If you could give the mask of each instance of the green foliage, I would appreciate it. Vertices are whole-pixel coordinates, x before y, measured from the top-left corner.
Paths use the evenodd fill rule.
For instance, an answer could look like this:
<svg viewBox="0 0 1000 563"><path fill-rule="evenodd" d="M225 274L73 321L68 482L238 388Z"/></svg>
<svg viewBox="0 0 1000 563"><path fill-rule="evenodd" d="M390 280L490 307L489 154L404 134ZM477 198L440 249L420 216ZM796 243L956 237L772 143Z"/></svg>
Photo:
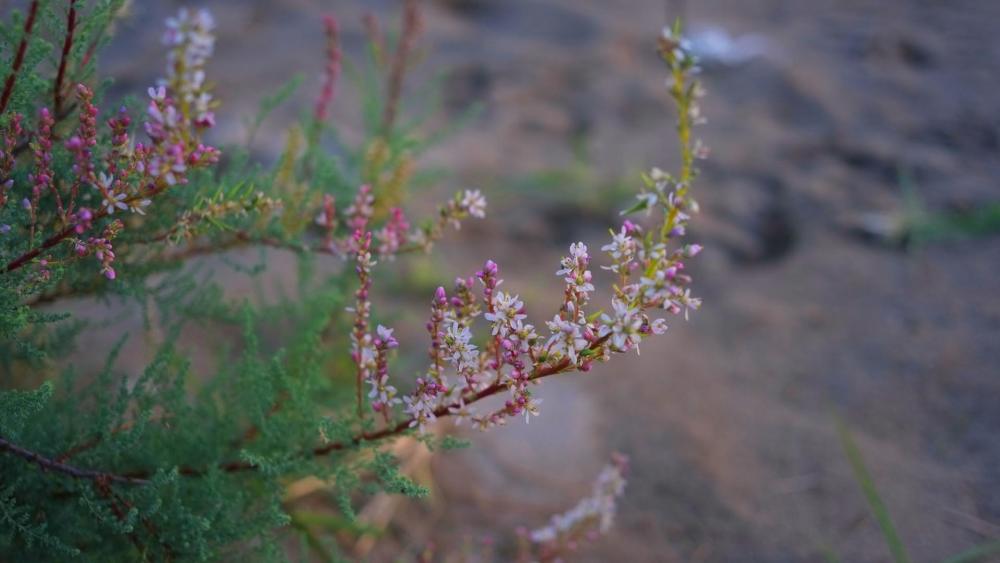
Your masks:
<svg viewBox="0 0 1000 563"><path fill-rule="evenodd" d="M30 459L0 445L0 553L19 561L87 561L283 559L281 530L296 529L312 544L334 554L329 537L333 529L357 535L377 533L355 522L353 505L364 496L382 491L422 498L428 491L400 474L396 458L377 450L381 442L354 442L359 427L353 413L354 388L345 341L352 321L345 311L354 274L350 269L321 273L310 252L324 237L312 222L323 196L332 193L345 208L359 185L370 181L377 194L401 202L410 190L415 156L430 142L413 122L387 131L371 126L371 136L358 147L345 146L330 126L306 115L286 132L286 150L271 169L252 162L245 147L223 147L223 166L189 169L186 182L157 195L147 214L101 215L83 240L122 217L122 228L113 238L117 279L106 280L92 254L81 257L74 252L75 233L47 247L45 241L73 223L45 196L33 216L18 203L37 165L30 146L20 150L9 176L14 186L0 212L0 223L14 228L0 237L0 265L18 265L0 274L0 355L4 376L0 399L0 439L39 456ZM0 80L13 73L17 78L1 124L21 113L29 137L41 107L52 107L68 14L66 3L40 2L22 65L14 72L14 58L25 30L25 13L14 12L0 30ZM93 80L94 54L110 37L122 0L76 1L78 23L66 61L65 95L55 128L63 139L74 133L81 108L70 86ZM124 372L117 366L129 339L126 333L111 350L77 349L77 336L101 328L92 321L70 315L72 298L87 298L141 312L153 356L141 373ZM342 517L317 516L285 504L288 483L309 476L330 484L329 495ZM255 284L277 253L296 254L296 268L277 277L293 285L236 297L226 285L237 279ZM67 190L76 180L74 154L60 141L51 148L54 184ZM261 102L259 114L247 122L249 143L268 117L303 81L297 77ZM196 330L219 335L207 362L194 361L184 336ZM100 163L110 159L114 148L102 114L92 158ZM377 68L366 68L366 89L370 112L382 112ZM105 368L93 374L62 358L106 358ZM240 246L261 248L254 264L224 254ZM120 479L78 477L64 471L65 467L111 474ZM129 136L142 138L142 120L133 107ZM332 443L341 445L321 455L313 450Z"/></svg>
<svg viewBox="0 0 1000 563"><path fill-rule="evenodd" d="M12 390L0 394L0 433L15 440L21 432L27 420L34 416L43 409L52 394L53 386L51 382L45 382L37 390L27 391Z"/></svg>

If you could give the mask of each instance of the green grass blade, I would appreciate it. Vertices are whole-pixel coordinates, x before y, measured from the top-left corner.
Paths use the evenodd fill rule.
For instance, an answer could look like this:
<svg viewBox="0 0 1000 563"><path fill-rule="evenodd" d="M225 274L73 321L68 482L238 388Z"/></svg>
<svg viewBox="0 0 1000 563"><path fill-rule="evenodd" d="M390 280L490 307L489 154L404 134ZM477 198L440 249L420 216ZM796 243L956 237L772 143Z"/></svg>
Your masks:
<svg viewBox="0 0 1000 563"><path fill-rule="evenodd" d="M945 560L943 563L978 563L983 561L987 561L987 558L994 555L1000 554L1000 540L983 543L964 551Z"/></svg>
<svg viewBox="0 0 1000 563"><path fill-rule="evenodd" d="M854 474L871 509L880 527L895 563L910 563L910 559L892 521L891 517L864 462L861 452L845 424L838 418L837 423L838 433L845 453L852 467Z"/></svg>

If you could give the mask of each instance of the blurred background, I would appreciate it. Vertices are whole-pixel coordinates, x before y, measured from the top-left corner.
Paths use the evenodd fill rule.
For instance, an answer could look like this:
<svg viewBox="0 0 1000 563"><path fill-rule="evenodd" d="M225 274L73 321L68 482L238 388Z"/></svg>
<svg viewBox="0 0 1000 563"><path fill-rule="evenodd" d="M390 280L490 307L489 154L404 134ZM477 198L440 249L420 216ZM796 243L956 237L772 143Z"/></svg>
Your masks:
<svg viewBox="0 0 1000 563"><path fill-rule="evenodd" d="M439 125L476 111L465 127L432 150L420 165L448 172L416 207L426 209L457 188L480 187L491 202L489 217L448 238L427 264L401 259L380 290L400 307L398 329L415 368L426 344L421 321L431 288L473 271L488 257L500 263L508 289L524 296L536 324L562 292L555 270L569 242L600 245L639 187L638 172L655 165L670 170L676 165L673 115L654 41L663 25L681 16L703 62L707 124L698 131L712 150L693 193L702 205L691 236L707 248L694 263L695 291L706 303L688 322L674 322L668 335L589 373L552 378L538 389L544 401L541 418L483 434L467 433L473 447L457 452L411 455L413 475L434 489L429 500L393 502L373 510L391 530L379 544L357 546L357 555L388 562L398 550L458 553L545 523L550 515L576 504L613 450L631 456L629 482L611 535L581 549L579 561L888 561L889 551L837 434L837 420L844 421L913 560L934 562L1000 537L1000 106L1000 3L994 1L850 0L701 0L423 0L422 63L408 77L407 90L417 102L434 79L443 81ZM347 56L357 60L363 48L362 15L371 10L389 27L400 7L392 0L217 0L204 2L219 22L217 54L209 68L221 101L216 142L241 142L261 99L301 72L304 86L265 123L252 148L260 160L273 161L284 142L284 127L309 106L320 85L324 42L320 15L337 15ZM105 73L116 79L111 95L140 94L162 72L161 23L181 2L135 2L103 61ZM332 118L348 140L360 125L358 93L343 81Z"/></svg>

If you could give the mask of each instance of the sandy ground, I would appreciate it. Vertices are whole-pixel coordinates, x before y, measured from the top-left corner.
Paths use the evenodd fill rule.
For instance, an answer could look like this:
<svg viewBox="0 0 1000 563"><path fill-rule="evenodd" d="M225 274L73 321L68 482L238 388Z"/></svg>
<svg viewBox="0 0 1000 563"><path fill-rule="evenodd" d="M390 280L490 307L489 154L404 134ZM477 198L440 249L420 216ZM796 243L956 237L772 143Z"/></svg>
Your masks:
<svg viewBox="0 0 1000 563"><path fill-rule="evenodd" d="M932 210L1000 199L1000 34L1000 3L987 1L779 0L664 2L653 0L440 0L427 6L427 68L449 68L445 98L452 116L474 101L484 104L479 119L428 156L428 163L454 169L443 191L478 183L496 203L490 221L467 232L466 245L446 244L439 257L443 280L473 270L487 255L501 263L508 284L533 299L535 323L545 319L544 298L560 292L554 273L562 248L577 238L597 244L615 214L572 204L573 191L505 192L503 178L571 164L573 143L583 140L601 178L674 162L673 118L664 102L663 74L650 44L668 15L684 15L692 29L718 25L734 34L758 33L766 42L765 54L740 66L706 66L708 124L700 132L713 150L696 191L703 209L692 234L708 248L693 269L705 306L688 322L675 322L668 336L587 375L565 377L543 385L544 411L538 421L472 437L472 449L435 458L433 499L405 506L393 538L371 560L391 560L390 551L433 543L446 552L489 533L500 539L517 526L540 526L550 513L572 506L612 450L631 455L632 472L614 532L579 554L579 561L818 561L827 550L850 562L886 561L890 558L840 447L833 420L839 415L852 429L914 561L935 561L1000 535L1000 296L1000 237L934 244L908 252L872 245L846 232L845 222L860 212L897 210L901 207L900 168L909 172L920 195ZM260 97L299 70L308 76L300 100L307 104L316 84L322 41L317 15L329 9L341 16L348 50L358 51L362 8L388 13L393 2L245 1L209 2L221 24L216 72L224 124L250 112ZM136 92L158 74L156 34L150 31L174 3L138 3L106 60L122 91ZM356 95L344 92L335 116L349 131L357 125ZM283 139L264 135L254 148L266 158ZM243 133L235 125L219 132L230 141Z"/></svg>

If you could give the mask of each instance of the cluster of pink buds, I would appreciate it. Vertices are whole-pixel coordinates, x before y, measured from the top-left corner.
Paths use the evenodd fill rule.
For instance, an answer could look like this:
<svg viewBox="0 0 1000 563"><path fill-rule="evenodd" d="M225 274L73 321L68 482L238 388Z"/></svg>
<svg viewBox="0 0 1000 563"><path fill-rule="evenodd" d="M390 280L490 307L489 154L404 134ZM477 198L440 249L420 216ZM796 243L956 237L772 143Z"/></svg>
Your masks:
<svg viewBox="0 0 1000 563"><path fill-rule="evenodd" d="M426 329L430 333L431 341L428 353L431 363L427 374L438 382L443 382L443 361L442 357L443 347L443 336L442 327L448 313L448 301L446 292L443 287L438 287L435 292L431 308L431 316L426 325Z"/></svg>
<svg viewBox="0 0 1000 563"><path fill-rule="evenodd" d="M16 162L16 153L19 141L23 132L22 122L24 118L19 114L14 114L3 129L2 134L3 147L0 151L0 178L3 178L5 182L10 180L10 175ZM5 203L5 199L0 199L0 208Z"/></svg>
<svg viewBox="0 0 1000 563"><path fill-rule="evenodd" d="M355 306L348 310L354 313L354 323L351 335L352 349L351 357L357 367L358 382L368 381L376 367L377 353L372 336L369 331L369 322L371 314L371 303L369 297L371 282L371 270L375 263L370 250L372 239L371 232L364 232L356 230L353 237L355 248L355 269L359 279L359 286L355 293Z"/></svg>
<svg viewBox="0 0 1000 563"><path fill-rule="evenodd" d="M380 256L392 257L407 240L410 225L401 208L392 208L389 213L389 217L383 228L379 230L376 234L379 243L378 252Z"/></svg>
<svg viewBox="0 0 1000 563"><path fill-rule="evenodd" d="M364 229L373 216L375 199L370 185L366 184L360 187L351 205L345 211L348 218L347 224L351 229L356 230Z"/></svg>
<svg viewBox="0 0 1000 563"><path fill-rule="evenodd" d="M14 114L2 132L3 147L0 151L0 209L5 206L14 183L10 175L16 162L16 152L18 141L23 131L22 126L22 118L20 114ZM10 224L0 224L0 235L8 233L11 229Z"/></svg>
<svg viewBox="0 0 1000 563"><path fill-rule="evenodd" d="M116 256L113 248L112 241L122 227L122 223L116 220L108 225L100 237L89 237L86 241L80 240L76 240L75 245L75 251L78 256L82 257L92 253L101 265L101 271L106 278L110 280L116 279L117 273L113 266ZM89 210L83 209L80 213L90 214Z"/></svg>
<svg viewBox="0 0 1000 563"><path fill-rule="evenodd" d="M315 104L314 117L317 121L324 121L328 116L329 108L333 101L336 89L336 84L341 70L341 52L339 44L339 36L337 20L331 15L325 15L323 21L327 41L326 62L322 87L320 94Z"/></svg>
<svg viewBox="0 0 1000 563"><path fill-rule="evenodd" d="M533 530L526 534L540 560L555 560L558 555L567 551L574 551L582 541L593 540L600 534L606 534L613 523L617 501L623 493L626 482L624 476L627 470L628 462L627 458L620 454L614 454L610 463L604 467L594 483L590 495L579 501L575 507L561 514L554 515L546 526Z"/></svg>
<svg viewBox="0 0 1000 563"><path fill-rule="evenodd" d="M137 151L145 149L147 160L141 171L146 172L156 180L161 181L167 185L182 184L186 182L186 173L189 167L203 166L217 162L219 155L218 150L202 143L193 138L190 123L176 106L174 101L163 86L149 89L150 102L147 108L147 120L144 125L146 131L153 143L152 147L137 147Z"/></svg>
<svg viewBox="0 0 1000 563"><path fill-rule="evenodd" d="M42 108L39 113L38 129L35 135L35 139L32 145L36 166L33 176L31 213L33 218L39 201L41 194L49 191L53 184L52 158L54 117L47 108ZM58 197L58 191L53 191Z"/></svg>
<svg viewBox="0 0 1000 563"><path fill-rule="evenodd" d="M94 184L96 178L95 173L95 167L92 156L93 149L97 144L97 121L98 109L93 103L93 91L83 84L78 84L76 90L80 106L79 115L79 125L76 133L66 141L66 147L74 156L75 161L73 170L81 182Z"/></svg>
<svg viewBox="0 0 1000 563"><path fill-rule="evenodd" d="M378 324L376 331L376 336L373 343L376 355L376 367L374 375L369 381L371 388L369 393L372 409L376 412L381 413L388 420L392 406L401 402L397 395L397 389L389 383L388 362L388 351L398 347L398 342L393 335L393 330Z"/></svg>
<svg viewBox="0 0 1000 563"><path fill-rule="evenodd" d="M370 185L365 184L358 189L351 203L343 212L343 217L338 217L334 196L325 193L320 209L316 213L314 223L324 231L323 249L333 254L344 256L354 255L357 251L353 233L360 230L372 230L376 242L375 254L381 258L393 259L395 255L403 251L420 250L428 251L434 242L442 236L445 225L459 225L461 220L470 216L480 218L485 216L485 200L478 191L466 191L457 195L441 208L439 220L412 231L410 222L401 208L392 208L381 228L375 229L372 225L376 207L376 197ZM351 234L338 237L337 229L340 224L347 225Z"/></svg>

